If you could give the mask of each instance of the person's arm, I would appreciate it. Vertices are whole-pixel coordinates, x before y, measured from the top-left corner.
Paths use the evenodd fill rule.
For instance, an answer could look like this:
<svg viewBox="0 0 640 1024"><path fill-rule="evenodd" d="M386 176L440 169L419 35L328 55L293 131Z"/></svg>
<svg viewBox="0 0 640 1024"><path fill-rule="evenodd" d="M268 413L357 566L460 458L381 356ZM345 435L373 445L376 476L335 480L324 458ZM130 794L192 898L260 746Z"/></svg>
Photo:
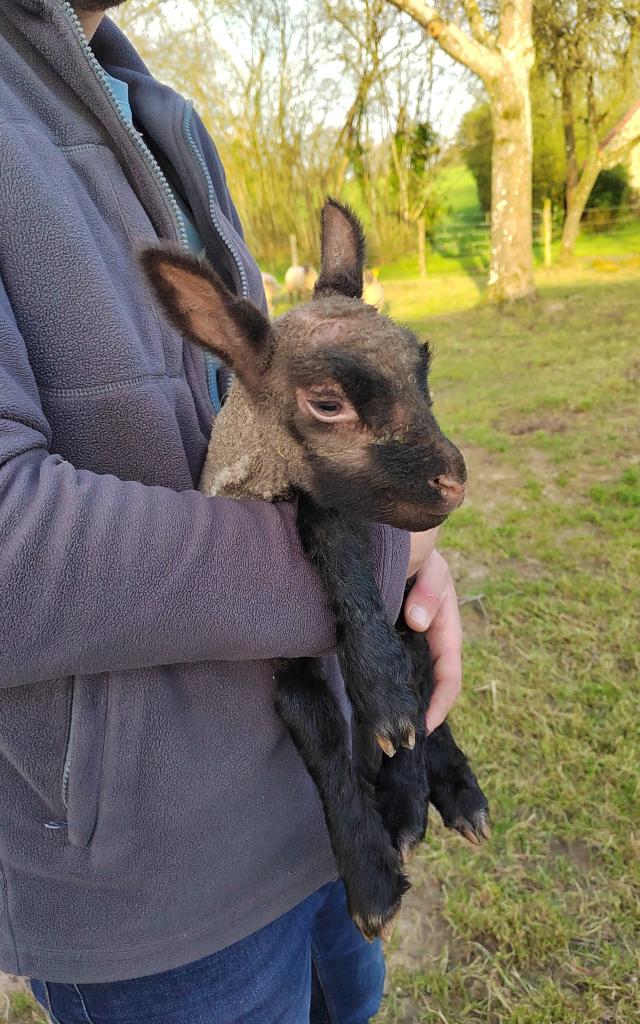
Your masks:
<svg viewBox="0 0 640 1024"><path fill-rule="evenodd" d="M23 341L0 282L0 686L17 685L63 676L213 659L232 660L318 655L334 647L333 626L316 574L303 557L295 526L295 511L291 506L208 498L196 491L176 492L81 470L49 451L50 430L43 412ZM386 528L374 531L378 578L392 615L400 608L409 552L408 534Z"/></svg>

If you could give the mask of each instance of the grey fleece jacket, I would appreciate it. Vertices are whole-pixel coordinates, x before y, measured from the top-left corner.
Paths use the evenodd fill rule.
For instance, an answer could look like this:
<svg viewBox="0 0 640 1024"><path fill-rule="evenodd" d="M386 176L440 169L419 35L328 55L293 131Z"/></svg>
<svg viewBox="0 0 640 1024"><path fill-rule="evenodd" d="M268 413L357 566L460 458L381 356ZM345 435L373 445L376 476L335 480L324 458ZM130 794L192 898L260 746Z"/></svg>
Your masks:
<svg viewBox="0 0 640 1024"><path fill-rule="evenodd" d="M261 278L244 242L215 149L191 105L152 78L118 29L106 20L92 44L96 60L65 0L1 0L0 22L0 968L61 982L108 981L159 972L211 953L262 927L332 877L335 870L317 794L272 707L272 657L324 654L337 692L343 692L332 656L333 627L317 580L301 554L291 507L205 498L195 490L213 416L202 357L160 317L134 261L135 247L158 236L185 244L168 181L144 142L122 119L105 86L100 65L129 83L133 112L152 150L189 201L211 260L237 290L262 303ZM407 535L384 527L375 531L378 577L391 614L399 610L408 555Z"/></svg>

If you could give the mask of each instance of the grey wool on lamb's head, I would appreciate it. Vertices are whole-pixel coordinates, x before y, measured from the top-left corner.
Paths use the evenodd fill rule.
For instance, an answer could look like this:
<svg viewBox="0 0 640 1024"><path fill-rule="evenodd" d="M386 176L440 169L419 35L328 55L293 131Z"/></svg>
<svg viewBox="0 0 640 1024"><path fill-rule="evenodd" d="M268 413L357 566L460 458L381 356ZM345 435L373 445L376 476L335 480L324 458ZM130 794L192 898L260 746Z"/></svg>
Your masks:
<svg viewBox="0 0 640 1024"><path fill-rule="evenodd" d="M363 284L364 240L359 224L351 212L331 200L324 206L322 264L312 300L271 321L249 301L231 295L208 264L183 253L155 248L144 253L144 266L170 317L186 336L215 352L237 374L218 419L200 486L206 493L237 498L281 499L301 490L323 505L337 505L352 514L416 530L438 525L463 499L465 468L459 452L441 432L431 411L427 380L429 352L408 329L397 324L360 300Z"/></svg>

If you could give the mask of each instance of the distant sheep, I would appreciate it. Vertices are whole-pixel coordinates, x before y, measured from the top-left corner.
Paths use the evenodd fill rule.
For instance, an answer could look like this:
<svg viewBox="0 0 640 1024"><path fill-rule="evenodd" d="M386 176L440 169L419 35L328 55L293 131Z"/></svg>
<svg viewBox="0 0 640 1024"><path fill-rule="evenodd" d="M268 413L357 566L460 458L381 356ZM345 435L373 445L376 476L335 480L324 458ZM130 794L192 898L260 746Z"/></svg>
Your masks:
<svg viewBox="0 0 640 1024"><path fill-rule="evenodd" d="M295 265L290 267L286 272L284 280L284 285L290 302L308 300L311 296L318 278L318 274L315 268L310 265Z"/></svg>
<svg viewBox="0 0 640 1024"><path fill-rule="evenodd" d="M364 270L364 283L362 300L365 304L370 305L377 309L379 312L383 312L385 304L384 290L377 278L377 271L369 270Z"/></svg>

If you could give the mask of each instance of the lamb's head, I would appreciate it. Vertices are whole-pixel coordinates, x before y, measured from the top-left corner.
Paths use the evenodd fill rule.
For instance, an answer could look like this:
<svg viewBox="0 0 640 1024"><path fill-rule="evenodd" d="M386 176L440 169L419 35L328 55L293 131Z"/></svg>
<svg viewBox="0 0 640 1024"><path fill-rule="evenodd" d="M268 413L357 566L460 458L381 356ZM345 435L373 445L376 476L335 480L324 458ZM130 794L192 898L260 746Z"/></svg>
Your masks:
<svg viewBox="0 0 640 1024"><path fill-rule="evenodd" d="M232 295L206 262L160 248L145 251L144 267L169 316L185 335L214 352L235 371L241 387L257 409L263 442L273 424L273 446L286 460L292 486L308 492L319 504L334 506L356 516L414 530L436 527L463 500L466 471L460 451L441 433L432 411L428 384L429 352L413 333L362 303L364 239L359 222L349 210L329 199L322 212L322 263L312 301L293 309L271 322L250 302Z"/></svg>

